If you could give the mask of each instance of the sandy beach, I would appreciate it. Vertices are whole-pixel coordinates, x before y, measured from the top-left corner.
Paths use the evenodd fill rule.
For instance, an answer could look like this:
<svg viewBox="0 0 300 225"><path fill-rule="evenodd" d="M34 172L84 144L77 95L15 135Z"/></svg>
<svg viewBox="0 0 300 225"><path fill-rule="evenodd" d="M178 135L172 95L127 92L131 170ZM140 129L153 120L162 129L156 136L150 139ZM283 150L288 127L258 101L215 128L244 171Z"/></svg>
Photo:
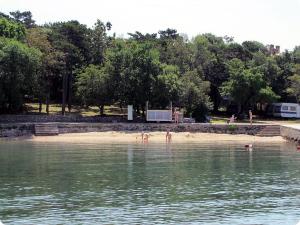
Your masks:
<svg viewBox="0 0 300 225"><path fill-rule="evenodd" d="M77 133L61 134L57 136L34 136L27 141L40 142L55 142L78 143L113 143L117 142L124 143L141 142L141 133L125 132L116 132L111 131L107 132L99 132L81 133ZM261 137L249 135L236 135L226 134L204 133L200 133L178 132L179 133L172 132L172 143L193 142L223 142L221 141L238 142L255 143L262 142L267 143L282 142L287 141L280 136L272 137ZM149 136L149 143L164 143L166 140L166 132L148 132Z"/></svg>

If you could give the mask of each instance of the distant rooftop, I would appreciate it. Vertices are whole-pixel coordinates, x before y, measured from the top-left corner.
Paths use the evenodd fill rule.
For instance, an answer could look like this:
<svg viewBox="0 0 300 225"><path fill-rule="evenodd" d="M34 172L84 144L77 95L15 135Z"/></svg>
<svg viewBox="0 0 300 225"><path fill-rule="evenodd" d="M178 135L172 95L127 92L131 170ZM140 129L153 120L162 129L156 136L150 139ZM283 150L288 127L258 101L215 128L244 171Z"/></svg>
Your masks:
<svg viewBox="0 0 300 225"><path fill-rule="evenodd" d="M266 46L270 55L276 55L280 54L280 46L276 45L275 47L273 44L268 45Z"/></svg>

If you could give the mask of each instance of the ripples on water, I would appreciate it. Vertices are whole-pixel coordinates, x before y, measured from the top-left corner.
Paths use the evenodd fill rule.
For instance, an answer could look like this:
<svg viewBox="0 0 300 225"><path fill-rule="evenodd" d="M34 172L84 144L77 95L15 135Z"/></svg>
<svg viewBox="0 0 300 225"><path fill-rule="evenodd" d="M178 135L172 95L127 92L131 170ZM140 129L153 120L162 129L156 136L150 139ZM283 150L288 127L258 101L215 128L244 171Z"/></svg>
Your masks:
<svg viewBox="0 0 300 225"><path fill-rule="evenodd" d="M164 144L89 144L82 145L62 144L41 144L18 141L0 142L0 220L6 224L296 224L300 219L300 152L296 151L293 144L255 145L252 152L245 151L243 146L228 143L210 144L172 144L168 146Z"/></svg>

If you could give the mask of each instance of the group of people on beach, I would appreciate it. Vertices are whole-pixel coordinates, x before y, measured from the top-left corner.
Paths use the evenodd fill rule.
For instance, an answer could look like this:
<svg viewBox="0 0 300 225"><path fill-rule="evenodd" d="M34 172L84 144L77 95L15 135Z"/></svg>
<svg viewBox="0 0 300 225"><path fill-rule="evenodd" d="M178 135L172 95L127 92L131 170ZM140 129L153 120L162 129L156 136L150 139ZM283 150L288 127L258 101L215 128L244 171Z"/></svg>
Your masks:
<svg viewBox="0 0 300 225"><path fill-rule="evenodd" d="M143 131L142 130L141 137L141 142L145 144L149 142L149 140L150 134ZM167 129L165 137L166 143L171 143L172 139L172 135L169 129ZM178 123L179 121L179 114L180 112L175 109L174 114L175 123ZM227 122L228 124L233 123L234 123L237 118L234 113L229 119ZM251 110L249 110L249 121L252 126L253 123L253 115ZM136 137L136 140L138 140L138 137ZM252 144L251 147L249 146L251 148L252 148Z"/></svg>
<svg viewBox="0 0 300 225"><path fill-rule="evenodd" d="M144 131L142 131L141 136L141 142L145 144L146 144L150 141L149 140L150 135L148 133L144 133ZM166 131L166 135L165 137L166 143L171 143L172 137L172 135L169 129ZM137 141L137 136L136 139Z"/></svg>

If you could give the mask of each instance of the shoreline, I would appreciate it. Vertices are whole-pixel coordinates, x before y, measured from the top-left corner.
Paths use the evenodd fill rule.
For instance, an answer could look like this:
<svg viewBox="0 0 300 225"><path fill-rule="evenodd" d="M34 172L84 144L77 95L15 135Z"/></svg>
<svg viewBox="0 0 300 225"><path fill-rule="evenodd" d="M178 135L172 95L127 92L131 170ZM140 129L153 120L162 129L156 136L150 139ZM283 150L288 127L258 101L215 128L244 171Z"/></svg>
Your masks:
<svg viewBox="0 0 300 225"><path fill-rule="evenodd" d="M61 134L57 136L33 136L25 138L13 138L16 140L24 140L32 142L41 143L41 142L48 143L60 142L61 143L141 143L141 132L132 132L110 131L105 131L103 132L73 133ZM235 142L258 143L279 143L288 142L284 138L280 136L268 137L263 137L250 135L240 134L225 134L207 133L175 132L171 132L172 136L172 143L189 143L222 142ZM152 132L144 132L149 134L149 139L148 143L166 143L166 132L159 132L156 131Z"/></svg>
<svg viewBox="0 0 300 225"><path fill-rule="evenodd" d="M221 124L199 123L182 123L178 124L170 123L64 123L58 122L60 123L20 123L0 124L0 137L11 137L30 136L36 134L36 126L41 127L40 131L45 135L55 133L63 134L67 133L71 134L76 133L105 132L112 132L114 131L127 133L130 132L136 132L136 133L144 131L149 132L165 132L169 130L176 133L180 132L201 133L207 133L243 135L243 134L257 136L273 136L280 135L280 125L246 124ZM267 132L271 129L271 133Z"/></svg>

